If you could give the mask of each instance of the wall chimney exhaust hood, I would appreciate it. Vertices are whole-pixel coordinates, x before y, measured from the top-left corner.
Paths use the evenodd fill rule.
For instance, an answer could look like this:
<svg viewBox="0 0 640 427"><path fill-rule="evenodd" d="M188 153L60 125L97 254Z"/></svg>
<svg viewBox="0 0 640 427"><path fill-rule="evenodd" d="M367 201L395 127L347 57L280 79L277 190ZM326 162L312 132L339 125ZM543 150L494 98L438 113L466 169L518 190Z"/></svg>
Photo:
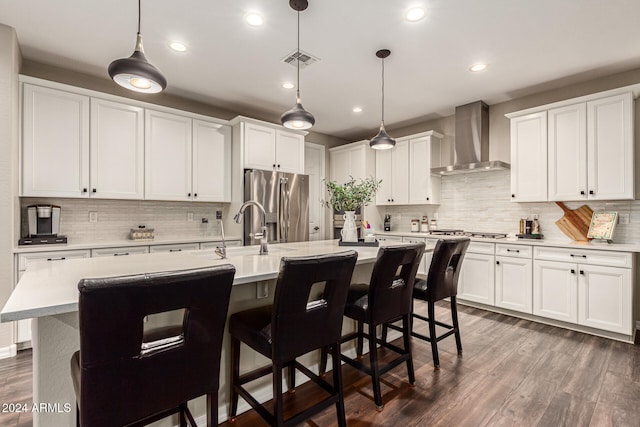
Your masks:
<svg viewBox="0 0 640 427"><path fill-rule="evenodd" d="M431 172L443 175L447 175L496 170L510 170L510 164L497 160L489 161L489 106L481 100L472 103L456 107L455 112L455 140L454 144L456 157L455 164L443 167L432 168Z"/></svg>

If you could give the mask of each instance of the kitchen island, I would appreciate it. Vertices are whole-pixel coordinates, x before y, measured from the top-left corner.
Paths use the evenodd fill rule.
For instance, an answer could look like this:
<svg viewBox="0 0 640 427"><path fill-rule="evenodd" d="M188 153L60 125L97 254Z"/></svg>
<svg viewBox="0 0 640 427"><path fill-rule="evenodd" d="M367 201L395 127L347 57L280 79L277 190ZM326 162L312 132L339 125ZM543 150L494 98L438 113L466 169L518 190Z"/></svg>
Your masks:
<svg viewBox="0 0 640 427"><path fill-rule="evenodd" d="M66 427L75 425L75 397L69 372L70 356L79 349L78 310L77 284L82 278L115 276L196 268L230 263L235 266L236 271L228 314L271 303L281 257L286 256L305 256L340 252L354 248L359 254L352 281L368 281L378 251L377 247L341 247L336 240L269 245L269 255L259 256L257 246L228 248L228 259L221 259L211 250L133 255L125 257L70 259L57 262L39 262L29 266L0 314L0 321L5 322L32 318L33 372L33 403L47 405L47 410L33 413L34 426ZM218 413L221 421L226 419L228 395L227 389L229 337L225 333L222 354ZM256 353L244 351L240 366L243 371L268 364L268 360ZM271 399L271 382L257 380L253 390L260 401ZM205 398L200 398L189 404L198 421L204 420ZM301 361L309 367L316 367L318 356L312 352ZM161 324L180 320L167 317L149 320ZM354 326L345 321L344 330L351 330ZM241 402L239 413L249 407ZM169 419L159 425L175 425ZM257 298L258 293L264 294L266 289L267 298ZM301 383L307 377L299 377Z"/></svg>

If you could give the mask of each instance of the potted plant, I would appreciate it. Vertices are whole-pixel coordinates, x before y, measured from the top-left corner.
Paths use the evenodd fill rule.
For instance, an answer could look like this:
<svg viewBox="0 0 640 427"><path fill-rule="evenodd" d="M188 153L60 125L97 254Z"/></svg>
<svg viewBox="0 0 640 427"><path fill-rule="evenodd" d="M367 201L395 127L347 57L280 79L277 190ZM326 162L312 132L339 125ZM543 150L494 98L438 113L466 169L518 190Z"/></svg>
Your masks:
<svg viewBox="0 0 640 427"><path fill-rule="evenodd" d="M371 202L376 192L380 187L382 181L371 177L364 179L360 179L358 183L352 176L348 181L342 185L334 181L325 181L326 187L329 194L329 200L323 202L324 205L334 209L336 211L343 211L345 220L343 228L341 231L342 240L346 242L357 242L357 227L355 221L355 211L359 208Z"/></svg>

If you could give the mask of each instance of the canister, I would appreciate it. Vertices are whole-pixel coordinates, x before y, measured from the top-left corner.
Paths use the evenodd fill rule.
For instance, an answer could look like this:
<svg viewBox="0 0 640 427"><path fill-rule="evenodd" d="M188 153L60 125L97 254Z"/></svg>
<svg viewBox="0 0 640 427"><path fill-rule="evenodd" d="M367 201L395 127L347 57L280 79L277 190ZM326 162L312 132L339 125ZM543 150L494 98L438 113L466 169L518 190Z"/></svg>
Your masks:
<svg viewBox="0 0 640 427"><path fill-rule="evenodd" d="M423 232L428 232L429 230L429 225L428 220L426 216L424 216L420 224L420 231Z"/></svg>
<svg viewBox="0 0 640 427"><path fill-rule="evenodd" d="M420 223L419 219L412 219L411 222L411 231L414 232L419 232L420 230Z"/></svg>

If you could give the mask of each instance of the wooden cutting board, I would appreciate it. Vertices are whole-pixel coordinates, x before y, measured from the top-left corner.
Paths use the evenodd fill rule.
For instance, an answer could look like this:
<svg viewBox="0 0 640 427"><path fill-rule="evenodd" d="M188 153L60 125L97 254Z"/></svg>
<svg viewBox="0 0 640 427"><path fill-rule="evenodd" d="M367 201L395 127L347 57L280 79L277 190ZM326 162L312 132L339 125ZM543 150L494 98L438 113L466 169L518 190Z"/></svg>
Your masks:
<svg viewBox="0 0 640 427"><path fill-rule="evenodd" d="M584 205L572 211L561 202L555 202L564 211L564 216L557 221L556 220L556 225L570 238L577 241L590 241L587 236L593 213L592 209L586 205Z"/></svg>

